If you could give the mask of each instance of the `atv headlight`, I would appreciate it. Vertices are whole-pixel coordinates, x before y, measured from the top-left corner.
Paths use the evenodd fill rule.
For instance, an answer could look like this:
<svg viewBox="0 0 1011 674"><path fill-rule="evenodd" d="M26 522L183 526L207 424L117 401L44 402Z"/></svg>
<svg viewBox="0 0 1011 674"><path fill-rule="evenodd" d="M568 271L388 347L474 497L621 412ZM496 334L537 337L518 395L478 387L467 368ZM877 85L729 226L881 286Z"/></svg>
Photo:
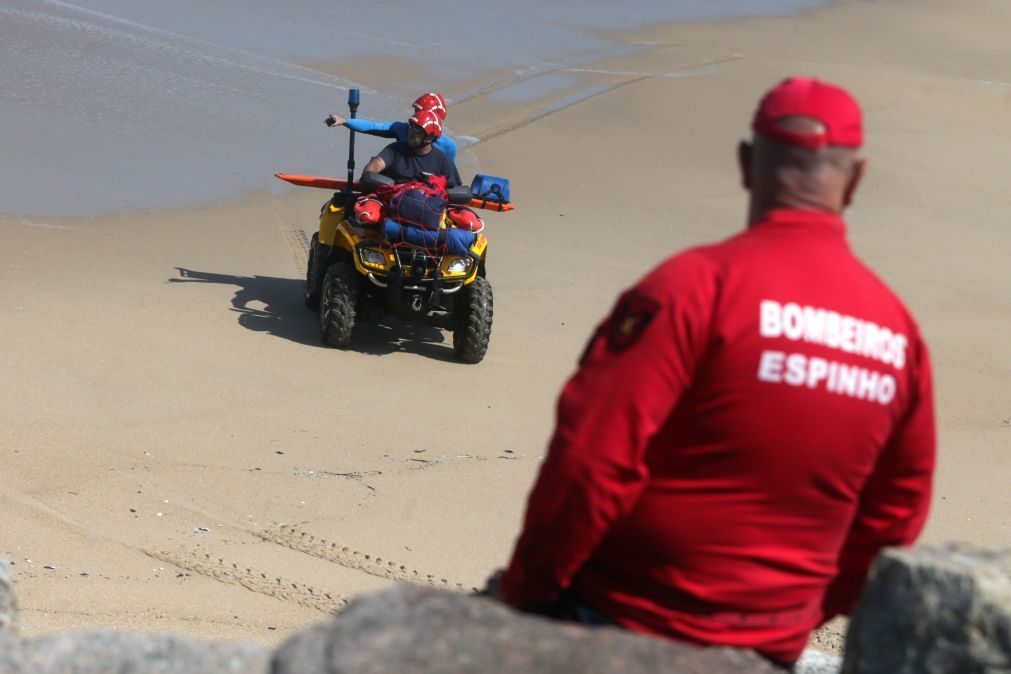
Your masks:
<svg viewBox="0 0 1011 674"><path fill-rule="evenodd" d="M367 265L375 267L385 268L386 264L386 255L382 251L369 248L361 248L360 251L362 262Z"/></svg>
<svg viewBox="0 0 1011 674"><path fill-rule="evenodd" d="M470 265L470 260L466 258L460 258L462 259L452 260L447 267L447 274L461 274L466 272Z"/></svg>

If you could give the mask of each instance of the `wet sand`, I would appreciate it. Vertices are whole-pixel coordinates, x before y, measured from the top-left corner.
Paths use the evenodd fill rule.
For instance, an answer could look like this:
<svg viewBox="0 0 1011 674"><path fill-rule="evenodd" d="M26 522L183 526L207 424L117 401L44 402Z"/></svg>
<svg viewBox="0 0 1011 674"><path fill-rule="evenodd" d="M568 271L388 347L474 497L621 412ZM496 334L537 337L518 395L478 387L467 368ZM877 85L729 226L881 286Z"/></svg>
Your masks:
<svg viewBox="0 0 1011 674"><path fill-rule="evenodd" d="M487 359L477 367L454 364L445 333L389 321L365 327L344 353L324 348L300 294L305 248L324 191L252 192L241 203L90 219L2 217L0 338L5 386L0 391L0 444L6 463L1 475L0 554L11 557L26 635L83 627L108 627L273 642L339 608L343 600L401 578L466 589L477 586L509 553L551 427L554 399L589 334L619 292L671 251L732 234L743 225L745 202L733 160L759 94L787 74L814 74L848 86L864 104L870 172L848 219L853 248L909 303L930 343L935 364L941 447L935 507L924 538L1011 545L1011 495L1006 489L1011 431L1011 276L1007 268L1010 157L998 150L1009 141L1006 27L1011 11L995 0L980 1L970 13L938 0L841 4L799 17L656 27L627 37L651 48L569 75L599 82L602 93L567 106L563 94L501 102L491 90L451 105L449 123L456 135L483 138L461 168L511 177L517 211L488 215L489 277L495 289L495 326ZM830 635L819 645L834 650L840 641Z"/></svg>

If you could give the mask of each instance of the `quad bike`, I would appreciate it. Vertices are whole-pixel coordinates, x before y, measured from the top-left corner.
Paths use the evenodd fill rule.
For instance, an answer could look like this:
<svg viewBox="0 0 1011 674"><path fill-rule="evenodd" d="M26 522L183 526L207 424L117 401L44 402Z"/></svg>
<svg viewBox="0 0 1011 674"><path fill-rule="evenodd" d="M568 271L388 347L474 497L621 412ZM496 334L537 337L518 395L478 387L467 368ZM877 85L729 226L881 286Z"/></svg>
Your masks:
<svg viewBox="0 0 1011 674"><path fill-rule="evenodd" d="M359 321L379 319L391 313L403 321L417 322L452 331L454 354L464 363L479 363L486 355L492 326L493 310L493 290L486 276L487 238L477 232L465 249L458 245L451 253L440 240L438 245L422 245L388 238L381 227L360 224L353 215L355 200L393 181L380 175L367 173L359 183L352 182L354 167L354 131L351 132L347 180L285 174L275 175L294 184L340 190L322 206L318 230L312 237L306 265L305 304L318 312L322 342L341 349L349 344ZM448 189L449 203L501 211L511 210L514 205L501 199L476 198L469 186ZM357 110L358 90L350 90L351 118Z"/></svg>

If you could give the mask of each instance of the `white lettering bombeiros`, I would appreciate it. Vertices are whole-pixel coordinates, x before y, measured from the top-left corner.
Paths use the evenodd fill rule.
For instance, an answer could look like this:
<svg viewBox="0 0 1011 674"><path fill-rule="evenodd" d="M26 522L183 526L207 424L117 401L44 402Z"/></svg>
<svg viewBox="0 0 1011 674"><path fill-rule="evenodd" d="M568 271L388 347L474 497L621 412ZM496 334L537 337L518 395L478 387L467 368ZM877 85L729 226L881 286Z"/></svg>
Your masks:
<svg viewBox="0 0 1011 674"><path fill-rule="evenodd" d="M790 302L784 304L773 300L761 300L759 310L759 331L761 336L767 338L783 338L819 345L875 360L900 370L905 367L908 338L903 334L866 320L822 308L801 305Z"/></svg>

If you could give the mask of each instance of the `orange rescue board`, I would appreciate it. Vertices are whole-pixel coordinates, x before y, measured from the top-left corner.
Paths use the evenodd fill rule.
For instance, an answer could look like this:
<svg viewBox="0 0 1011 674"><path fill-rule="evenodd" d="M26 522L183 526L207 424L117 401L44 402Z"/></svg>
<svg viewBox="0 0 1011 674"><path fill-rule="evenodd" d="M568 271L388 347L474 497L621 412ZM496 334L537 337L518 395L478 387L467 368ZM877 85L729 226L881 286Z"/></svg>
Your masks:
<svg viewBox="0 0 1011 674"><path fill-rule="evenodd" d="M477 198L473 198L468 205L473 208L479 208L489 210L504 212L513 210L515 206L512 202L503 203L492 201L488 201Z"/></svg>
<svg viewBox="0 0 1011 674"><path fill-rule="evenodd" d="M323 177L293 174L276 173L275 176L290 183L301 186L323 188L327 189L342 190L347 186L347 180L328 177ZM356 188L356 184L352 184L352 189Z"/></svg>
<svg viewBox="0 0 1011 674"><path fill-rule="evenodd" d="M346 189L347 180L334 178L293 174L277 173L274 175L280 179L296 185L310 187L338 190ZM512 203L502 203L475 198L467 205L474 208L504 212L513 210L516 206ZM352 183L352 189L357 189L358 183Z"/></svg>

